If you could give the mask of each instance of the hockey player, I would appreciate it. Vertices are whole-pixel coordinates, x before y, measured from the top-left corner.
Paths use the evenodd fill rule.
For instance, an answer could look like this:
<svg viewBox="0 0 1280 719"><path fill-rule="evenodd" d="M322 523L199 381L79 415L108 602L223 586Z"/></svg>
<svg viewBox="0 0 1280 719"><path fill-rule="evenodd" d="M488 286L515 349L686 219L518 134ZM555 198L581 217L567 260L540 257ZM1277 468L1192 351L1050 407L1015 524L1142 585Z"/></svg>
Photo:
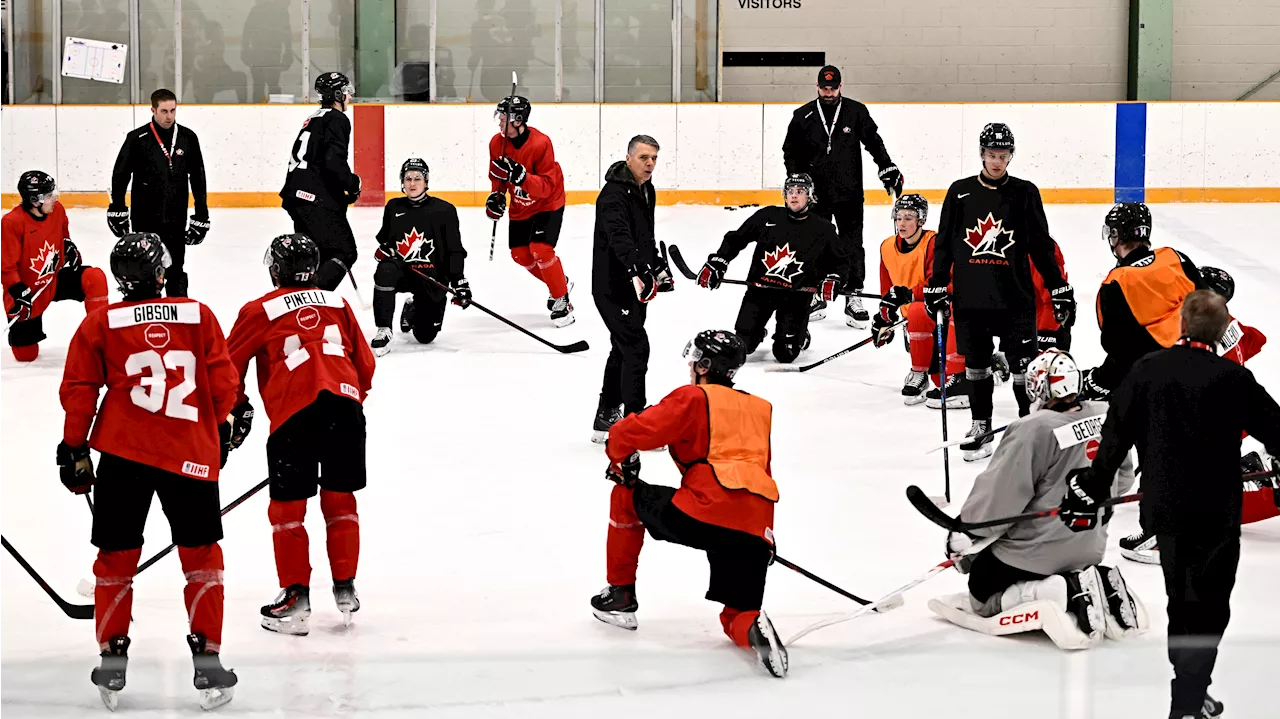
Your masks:
<svg viewBox="0 0 1280 719"><path fill-rule="evenodd" d="M336 605L348 623L360 606L354 585L359 551L359 527L355 492L366 485L364 400L370 388L375 362L351 307L336 292L317 289L315 281L320 253L313 240L295 233L273 238L265 258L275 289L242 307L229 339L231 361L238 372L240 407L245 407L243 380L250 360L256 360L259 392L271 423L267 451L270 491L269 516L281 592L274 603L261 607L261 625L267 630L296 635L308 634L310 572L308 538L304 523L307 501L319 491ZM246 417L237 413L232 448L247 434Z"/></svg>
<svg viewBox="0 0 1280 719"><path fill-rule="evenodd" d="M347 215L347 206L356 202L363 187L359 175L352 172L347 163L352 124L345 114L355 90L347 77L339 72L322 73L315 81L315 89L320 99L320 108L304 121L290 152L286 181L280 193L283 206L293 220L294 232L310 237L319 248L321 263L314 282L322 289L334 290L349 273L357 258L356 242Z"/></svg>
<svg viewBox="0 0 1280 719"><path fill-rule="evenodd" d="M508 229L510 253L513 259L547 287L549 294L547 303L553 325L564 328L574 322L573 307L569 300L570 286L555 248L560 234L566 200L563 174L549 136L527 125L531 110L530 100L521 96L508 96L499 103L495 114L499 131L489 142L491 192L486 201L486 213L490 219L499 220L506 210L508 192L511 198L511 215Z"/></svg>
<svg viewBox="0 0 1280 719"><path fill-rule="evenodd" d="M3 282L5 310L9 324L8 340L13 356L20 362L32 362L38 357L40 341L46 338L42 324L42 315L51 302L66 300L84 302L86 315L108 304L106 276L101 269L84 265L79 250L71 240L67 215L60 202L54 179L42 171L26 171L19 177L18 188L21 204L5 214L0 224L3 261L0 273Z"/></svg>
<svg viewBox="0 0 1280 719"><path fill-rule="evenodd" d="M1014 136L1003 123L989 123L980 132L979 145L983 168L978 175L953 182L945 198L935 248L933 269L924 293L927 312L935 314L953 305L958 352L965 357L966 376L972 384L971 409L973 423L968 435L974 439L961 445L966 462L991 456L991 425L994 378L991 370L995 336L1000 338L1002 350L1012 370L1013 386L1020 417L1030 413L1030 401L1026 395L1024 371L1036 352L1035 294L1029 268L1034 263L1050 293L1056 319L1069 325L1075 311L1074 293L1058 268L1039 190L1032 182L1010 176L1007 171L1015 150ZM950 287L954 279L954 302Z"/></svg>
<svg viewBox="0 0 1280 719"><path fill-rule="evenodd" d="M928 214L928 203L920 194L904 194L895 201L892 211L895 234L885 239L880 246L880 278L882 301L871 323L875 347L881 347L893 340L893 326L905 315L911 367L901 392L904 404L912 405L927 401L941 408L940 378L937 372L933 373L934 388L926 393L931 371L937 364L936 319L926 311L923 301L923 291L932 268L936 232L924 229ZM954 321L949 321L947 332L946 360L947 406L963 408L969 406L969 382L964 377L964 359L956 352Z"/></svg>
<svg viewBox="0 0 1280 719"><path fill-rule="evenodd" d="M448 293L426 278L431 278L453 289L453 303L465 309L471 302L471 290L463 272L466 253L461 240L457 210L451 203L428 195L429 169L425 161L419 158L409 158L401 165L400 176L405 197L391 199L385 207L382 225L377 234L379 248L375 252L374 296L373 307L376 332L371 344L375 355L382 356L390 352L396 292L412 293L403 306L400 326L402 331L411 332L420 343L427 344L433 341L441 329Z"/></svg>
<svg viewBox="0 0 1280 719"><path fill-rule="evenodd" d="M773 515L779 492L771 475L771 406L767 401L733 388L732 378L746 360L746 343L731 332L710 330L699 333L686 347L683 354L690 359L690 384L675 390L656 405L622 419L611 428L606 449L610 462L606 476L618 485L612 489L607 546L607 587L590 600L594 615L603 622L631 630L637 629L636 571L646 529L653 538L706 551L710 567L710 586L705 598L725 605L720 615L723 630L738 647L754 649L762 665L776 678L787 675L788 653L761 607L767 570L773 555ZM679 490L640 481L640 451L666 446L683 475Z"/></svg>
<svg viewBox="0 0 1280 719"><path fill-rule="evenodd" d="M1031 272L1035 295L1037 341L1040 352L1054 347L1069 352L1071 347L1071 327L1074 322L1074 317L1069 318L1068 322L1060 322L1055 315L1051 294L1045 285L1044 280L1033 264ZM1065 261L1058 244L1050 237L1053 244L1055 261L1064 280L1069 279L1065 267Z"/></svg>
<svg viewBox="0 0 1280 719"><path fill-rule="evenodd" d="M969 592L931 600L930 609L956 624L977 631L998 635L1042 629L1062 649L1083 649L1094 645L1105 636L1114 639L1146 631L1148 624L1144 604L1129 588L1118 569L1100 565L1106 549L1106 530L1077 534L1056 522L1029 520L1011 525L948 535L947 551L959 571L968 574ZM1034 359L1027 370L1027 391L1040 408L1010 424L989 465L977 478L960 514L961 521L973 523L1056 507L1065 491L1068 472L1089 465L1106 411L1104 404L1079 400L1081 374L1070 354L1052 348ZM1127 493L1134 481L1133 463L1126 459L1117 473L1111 494ZM963 556L975 537L999 537L975 555Z"/></svg>
<svg viewBox="0 0 1280 719"><path fill-rule="evenodd" d="M759 209L736 230L726 234L719 248L709 256L698 276L698 285L713 290L720 286L729 263L751 242L756 244L748 278L751 285L746 291L735 323L735 332L746 344L748 354L753 353L766 336L766 324L775 313L777 319L772 348L774 357L781 363L791 363L811 343L808 329L810 296L816 289L827 301L833 301L847 270L839 253L837 233L829 222L812 216L811 209L816 201L812 179L806 173L787 177L783 191L785 207L772 206Z"/></svg>
<svg viewBox="0 0 1280 719"><path fill-rule="evenodd" d="M236 403L237 380L218 321L209 308L189 298L161 298L169 255L160 237L153 233L126 234L113 248L109 262L124 299L86 317L71 340L59 394L66 421L56 456L63 484L75 494L87 494L96 482L90 447L99 451L92 535L98 554L95 563L95 631L103 662L90 676L108 707L114 710L126 680L133 584L143 544L143 531L153 495L158 495L187 581L184 593L190 631L187 640L193 654L195 687L201 692L201 706L207 710L231 700L237 676L222 667L219 658L223 618L223 556L218 541L223 537L217 479L224 458L219 436L230 433L224 421ZM108 388L99 407L99 390Z"/></svg>

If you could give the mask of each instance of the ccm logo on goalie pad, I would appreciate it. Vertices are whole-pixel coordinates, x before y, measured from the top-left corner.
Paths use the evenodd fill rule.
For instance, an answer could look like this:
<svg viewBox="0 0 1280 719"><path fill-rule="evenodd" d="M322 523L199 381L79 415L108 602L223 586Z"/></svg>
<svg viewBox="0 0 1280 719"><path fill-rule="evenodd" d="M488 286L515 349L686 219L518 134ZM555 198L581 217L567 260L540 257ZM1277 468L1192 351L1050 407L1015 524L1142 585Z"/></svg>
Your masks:
<svg viewBox="0 0 1280 719"><path fill-rule="evenodd" d="M1100 436L1100 430L1106 418L1105 413L1084 418L1067 425L1055 429L1053 433L1058 442L1060 449L1064 450Z"/></svg>
<svg viewBox="0 0 1280 719"><path fill-rule="evenodd" d="M1005 626L1017 625L1031 622L1039 622L1039 611L1033 611L1016 614L1005 614L999 616L999 626Z"/></svg>

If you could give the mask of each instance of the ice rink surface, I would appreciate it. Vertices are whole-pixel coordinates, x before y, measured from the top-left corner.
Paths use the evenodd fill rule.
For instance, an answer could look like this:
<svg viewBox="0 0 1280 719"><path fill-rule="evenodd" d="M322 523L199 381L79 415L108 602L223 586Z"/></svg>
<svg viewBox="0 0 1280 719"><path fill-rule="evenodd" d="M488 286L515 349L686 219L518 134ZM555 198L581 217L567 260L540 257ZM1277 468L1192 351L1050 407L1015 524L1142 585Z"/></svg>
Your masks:
<svg viewBox="0 0 1280 719"><path fill-rule="evenodd" d="M609 340L590 297L592 206L568 207L558 250L573 281L577 324L557 331L544 313L545 288L509 259L502 222L495 261L487 261L490 224L478 208L460 210L475 299L559 343L586 338L590 352L560 356L475 310L449 308L440 337L427 347L398 332L391 355L381 358L367 405L369 487L358 494L363 543L357 582L363 606L348 629L333 606L318 503L310 507L314 631L305 639L268 633L258 626L258 609L277 593L265 491L225 516L225 664L240 674L236 697L220 715L267 717L871 716L903 718L1164 717L1171 671L1164 657L1164 594L1159 568L1121 560L1115 542L1136 528L1136 506L1123 507L1110 527L1109 555L1147 604L1155 625L1146 636L1068 656L1039 634L993 639L936 619L925 607L927 598L964 589L964 578L949 571L906 595L905 607L817 631L790 648L791 676L773 681L720 632L717 606L706 601L707 562L700 552L648 540L641 560L639 632L627 633L592 619L587 600L603 586L609 485L602 449L588 441ZM765 342L739 376L739 386L774 404L773 469L781 491L775 527L780 554L861 596L877 597L942 561L944 534L913 510L902 495L910 483L941 493L941 455L923 452L941 439L938 411L902 405L898 390L910 364L900 339L880 350L869 346L805 375L764 373L773 360ZM91 575L90 512L59 484L53 453L63 425L57 393L67 344L84 310L62 302L48 310L40 358L22 367L3 351L0 511L4 534L65 598L84 603L73 588ZM0 706L5 717L79 717L105 712L88 676L97 659L91 623L67 619L11 559L2 566ZM1155 205L1154 240L1233 273L1238 284L1232 312L1273 339L1249 367L1273 391L1280 362L1280 321L1275 313L1280 250L1271 235L1280 218L1276 205ZM1212 688L1232 719L1275 716L1274 670L1280 651L1280 519L1246 526L1232 615ZM136 580L130 671L119 712L142 717L197 716L177 556L170 555ZM261 258L269 239L292 228L280 209L213 210L209 240L187 252L192 295L210 305L228 332L240 306L271 289ZM712 293L680 278L677 291L651 304L648 399L653 404L689 377L680 351L697 330L732 327L743 289L727 285ZM1083 368L1102 360L1092 307L1099 282L1114 263L1099 234L1104 206L1049 206L1048 215L1082 308L1072 349ZM824 616L857 608L851 602L777 565L770 574L765 605L784 638ZM694 267L751 212L713 207L659 207L657 237L680 246ZM265 477L266 418L221 474L224 505ZM71 210L71 229L88 263L106 268L111 241L102 210ZM381 209L355 209L351 216L361 248L355 274L366 300L371 298L374 240ZM846 326L835 305L799 362L814 362L867 336ZM867 276L877 279L878 243L892 231L885 205L866 211ZM968 465L952 455L953 514L985 462ZM679 474L664 453L646 453L643 474L649 482L675 484ZM144 558L169 544L168 528L156 504L150 516ZM1008 387L997 389L995 426L1017 417ZM969 412L949 412L953 438L968 430ZM739 257L728 276L743 277L749 260ZM360 313L368 336L373 334L371 312Z"/></svg>

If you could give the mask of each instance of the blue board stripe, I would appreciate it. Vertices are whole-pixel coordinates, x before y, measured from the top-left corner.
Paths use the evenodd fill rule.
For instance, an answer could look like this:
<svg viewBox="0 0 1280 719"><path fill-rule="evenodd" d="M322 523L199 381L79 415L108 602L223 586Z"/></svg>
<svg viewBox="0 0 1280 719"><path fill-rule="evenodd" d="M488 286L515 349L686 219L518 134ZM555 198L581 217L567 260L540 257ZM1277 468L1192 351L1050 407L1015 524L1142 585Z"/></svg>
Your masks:
<svg viewBox="0 0 1280 719"><path fill-rule="evenodd" d="M1147 119L1147 105L1143 103L1118 103L1116 109L1115 202L1145 202L1145 163Z"/></svg>

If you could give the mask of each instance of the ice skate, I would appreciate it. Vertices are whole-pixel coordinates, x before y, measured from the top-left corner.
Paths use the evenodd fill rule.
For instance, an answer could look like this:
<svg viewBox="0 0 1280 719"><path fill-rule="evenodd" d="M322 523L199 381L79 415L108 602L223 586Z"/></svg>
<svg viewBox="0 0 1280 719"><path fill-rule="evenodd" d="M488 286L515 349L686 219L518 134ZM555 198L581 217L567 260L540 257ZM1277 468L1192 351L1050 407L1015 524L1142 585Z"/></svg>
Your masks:
<svg viewBox="0 0 1280 719"><path fill-rule="evenodd" d="M391 329L388 327L379 327L370 343L374 355L378 357L384 356L391 351L390 343L393 338Z"/></svg>
<svg viewBox="0 0 1280 719"><path fill-rule="evenodd" d="M566 295L553 301L551 310L550 317L555 327L560 328L568 326L575 322L573 306L569 300L569 296L566 292Z"/></svg>
<svg viewBox="0 0 1280 719"><path fill-rule="evenodd" d="M905 379L901 392L904 404L909 406L919 404L926 401L926 396L925 391L928 385L928 375L922 371L911 370Z"/></svg>
<svg viewBox="0 0 1280 719"><path fill-rule="evenodd" d="M593 433L591 439L592 443L603 444L607 441L609 429L613 424L622 419L623 415L621 406L610 407L602 407L598 409L593 426Z"/></svg>
<svg viewBox="0 0 1280 719"><path fill-rule="evenodd" d="M867 310L863 307L862 299L854 294L849 294L846 298L846 303L844 312L846 324L850 327L859 330L868 328L870 323L870 316ZM852 292L860 292L860 289Z"/></svg>
<svg viewBox="0 0 1280 719"><path fill-rule="evenodd" d="M990 456L993 452L994 436L988 436L966 442L958 446L963 452L963 459L967 462L977 461ZM975 418L966 437L977 437L989 433L991 428L991 419L979 420Z"/></svg>
<svg viewBox="0 0 1280 719"><path fill-rule="evenodd" d="M232 700L238 679L234 671L222 667L218 653L206 651L206 638L198 634L190 634L186 637L193 654L194 676L193 682L200 695L199 703L203 710L208 711L224 705Z"/></svg>
<svg viewBox="0 0 1280 719"><path fill-rule="evenodd" d="M590 600L593 614L597 619L605 623L625 629L634 631L639 627L635 614L638 608L634 584L622 586L608 586Z"/></svg>
<svg viewBox="0 0 1280 719"><path fill-rule="evenodd" d="M127 652L130 642L129 637L115 637L108 641L108 648L101 653L101 665L91 671L91 681L97 686L103 703L113 713L118 707L118 693L126 686Z"/></svg>
<svg viewBox="0 0 1280 719"><path fill-rule="evenodd" d="M352 619L352 614L360 610L360 604L354 584L354 578L346 580L335 580L333 590L336 606L343 616L344 620L344 625L349 626Z"/></svg>
<svg viewBox="0 0 1280 719"><path fill-rule="evenodd" d="M1105 628L1106 601L1100 577L1093 566L1080 571L1063 573L1067 586L1067 609L1074 617L1080 631L1089 636L1091 640L1096 642L1104 636Z"/></svg>
<svg viewBox="0 0 1280 719"><path fill-rule="evenodd" d="M946 400L948 409L962 409L970 407L970 398L972 386L963 373L956 373L948 377L946 381ZM926 393L926 404L929 408L940 409L942 405L940 388L933 388Z"/></svg>
<svg viewBox="0 0 1280 719"><path fill-rule="evenodd" d="M1121 539L1119 543L1122 557L1133 561L1148 564L1160 565L1160 556L1156 534L1147 534L1141 530Z"/></svg>
<svg viewBox="0 0 1280 719"><path fill-rule="evenodd" d="M400 331L404 333L408 333L412 331L416 310L414 302L414 298L410 295L405 301L401 312Z"/></svg>
<svg viewBox="0 0 1280 719"><path fill-rule="evenodd" d="M811 322L816 322L825 319L826 315L827 302L821 298L820 294L814 293L813 298L811 302L809 320Z"/></svg>
<svg viewBox="0 0 1280 719"><path fill-rule="evenodd" d="M557 300L558 299L549 295L546 301L546 305L548 312L554 311L554 305ZM571 292L574 287L574 284L572 280L566 276L566 296Z"/></svg>
<svg viewBox="0 0 1280 719"><path fill-rule="evenodd" d="M787 650L778 636L765 612L761 611L758 617L748 631L748 640L751 646L755 650L760 663L775 677L783 678L787 675L789 662Z"/></svg>
<svg viewBox="0 0 1280 719"><path fill-rule="evenodd" d="M1194 714L1184 714L1180 719L1216 719L1222 716L1224 709L1223 703L1216 700L1206 694L1201 710Z"/></svg>
<svg viewBox="0 0 1280 719"><path fill-rule="evenodd" d="M309 631L308 619L310 615L309 588L300 584L296 584L281 590L274 603L261 607L261 626L268 631L305 637Z"/></svg>

